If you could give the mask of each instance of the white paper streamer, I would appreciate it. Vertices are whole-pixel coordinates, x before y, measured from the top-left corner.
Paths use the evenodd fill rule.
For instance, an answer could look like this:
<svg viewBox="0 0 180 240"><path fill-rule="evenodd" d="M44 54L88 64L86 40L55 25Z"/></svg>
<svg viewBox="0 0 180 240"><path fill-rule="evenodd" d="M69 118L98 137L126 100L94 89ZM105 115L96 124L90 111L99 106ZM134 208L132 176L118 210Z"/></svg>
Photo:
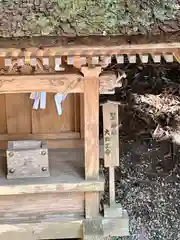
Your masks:
<svg viewBox="0 0 180 240"><path fill-rule="evenodd" d="M45 109L46 107L46 92L41 92L40 95L40 109Z"/></svg>
<svg viewBox="0 0 180 240"><path fill-rule="evenodd" d="M34 100L33 109L37 110L39 106L40 100L40 93L36 93L35 99Z"/></svg>
<svg viewBox="0 0 180 240"><path fill-rule="evenodd" d="M34 100L33 107L33 109L37 110L39 107L40 104L40 109L45 109L46 107L46 94L48 93L44 92L32 92L30 95L30 99ZM57 93L54 97L55 102L57 111L58 113L58 115L62 115L62 102L66 99L67 95L68 94L65 94Z"/></svg>
<svg viewBox="0 0 180 240"><path fill-rule="evenodd" d="M67 95L62 95L61 93L57 93L54 98L55 100L56 107L58 114L58 115L62 115L62 104L61 106L62 103L65 99Z"/></svg>

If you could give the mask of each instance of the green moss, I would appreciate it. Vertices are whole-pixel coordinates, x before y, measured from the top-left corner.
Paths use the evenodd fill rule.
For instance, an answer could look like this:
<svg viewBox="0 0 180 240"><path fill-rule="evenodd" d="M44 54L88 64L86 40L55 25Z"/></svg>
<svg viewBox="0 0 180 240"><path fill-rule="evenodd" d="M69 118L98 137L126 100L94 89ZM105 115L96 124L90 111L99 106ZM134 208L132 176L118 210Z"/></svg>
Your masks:
<svg viewBox="0 0 180 240"><path fill-rule="evenodd" d="M42 1L38 0L30 0L26 1L22 0L0 0L0 14L2 19L0 29L0 35L17 35L17 32L22 31L24 35L43 35L66 34L101 34L105 32L108 34L130 34L140 32L144 33L151 30L155 26L166 21L177 19L177 16L179 5L176 4L176 0L159 0L155 1L135 0L58 0L46 0ZM16 27L13 31L11 24L6 24L11 21L16 22ZM22 19L19 20L19 16L23 16Z"/></svg>

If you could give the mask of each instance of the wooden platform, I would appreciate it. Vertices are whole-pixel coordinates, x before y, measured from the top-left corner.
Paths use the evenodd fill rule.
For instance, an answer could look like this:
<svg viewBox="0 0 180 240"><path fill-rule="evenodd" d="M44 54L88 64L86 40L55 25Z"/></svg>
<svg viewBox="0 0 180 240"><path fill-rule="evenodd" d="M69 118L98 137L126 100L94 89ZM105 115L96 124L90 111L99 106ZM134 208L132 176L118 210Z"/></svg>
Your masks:
<svg viewBox="0 0 180 240"><path fill-rule="evenodd" d="M43 193L50 192L48 193L67 192L77 192L100 191L104 191L104 181L102 177L98 180L90 180L84 181L84 166L83 149L75 149L69 150L65 149L63 150L49 150L50 170L50 174L52 175L48 178L44 178L28 179L26 181L23 179L7 180L5 176L6 169L5 164L6 164L5 153L1 152L0 163L0 194L7 195L19 194L30 193Z"/></svg>
<svg viewBox="0 0 180 240"><path fill-rule="evenodd" d="M66 149L56 150L49 150L50 168L51 177L47 178L23 179L7 180L5 175L6 173L6 165L5 152L1 152L0 161L0 239L5 240L10 239L12 235L14 240L22 240L26 239L30 240L45 239L68 238L83 238L83 223L85 219L85 192L99 192L104 190L104 180L101 176L98 180L84 180L84 164L83 149L72 149L68 151ZM111 235L114 236L128 236L128 217L125 210L122 217L118 218L104 218L100 214L98 218L102 220L104 237Z"/></svg>
<svg viewBox="0 0 180 240"><path fill-rule="evenodd" d="M39 220L24 221L20 223L18 220L4 223L0 225L0 239L3 240L11 239L12 235L14 240L22 240L27 239L25 240L54 239L67 239L72 238L83 239L83 219L70 220L66 220L61 218L50 218L48 215L48 220L46 217L37 219ZM121 219L111 218L113 219L104 219L100 217L102 220L104 232L104 237L108 237L109 235L114 236L128 236L128 217L125 211Z"/></svg>

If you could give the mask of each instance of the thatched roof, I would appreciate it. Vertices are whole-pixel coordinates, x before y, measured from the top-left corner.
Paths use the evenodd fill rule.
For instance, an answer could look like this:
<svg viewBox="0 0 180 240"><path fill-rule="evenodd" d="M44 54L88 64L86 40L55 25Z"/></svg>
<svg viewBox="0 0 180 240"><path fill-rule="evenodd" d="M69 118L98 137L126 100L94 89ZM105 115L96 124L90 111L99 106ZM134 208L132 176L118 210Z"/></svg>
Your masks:
<svg viewBox="0 0 180 240"><path fill-rule="evenodd" d="M135 0L127 0L125 1L117 0L44 0L0 0L0 37L14 37L52 35L74 35L107 34L128 35L142 33L140 34L170 32L178 31L180 28L180 3L176 0L159 0L155 1Z"/></svg>

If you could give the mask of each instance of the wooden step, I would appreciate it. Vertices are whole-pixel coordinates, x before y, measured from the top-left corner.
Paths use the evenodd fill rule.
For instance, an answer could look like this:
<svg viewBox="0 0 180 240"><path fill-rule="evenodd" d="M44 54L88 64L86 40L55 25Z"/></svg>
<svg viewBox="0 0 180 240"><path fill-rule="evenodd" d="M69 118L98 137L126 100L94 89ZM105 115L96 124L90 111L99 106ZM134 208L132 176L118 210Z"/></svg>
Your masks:
<svg viewBox="0 0 180 240"><path fill-rule="evenodd" d="M50 150L49 152L50 172L51 176L47 178L23 179L6 180L6 160L5 155L0 157L0 195L9 195L31 193L45 193L50 192L48 193L67 192L85 192L100 191L104 191L104 180L101 176L98 180L85 180L84 171L84 166L83 149L75 149L67 151L67 150Z"/></svg>
<svg viewBox="0 0 180 240"><path fill-rule="evenodd" d="M84 193L82 192L76 193L78 192L72 192L74 193L68 192L70 193L52 193L30 194L12 195L0 196L0 221L9 222L7 221L18 220L20 221L25 220L30 220L38 218L48 218L53 216L55 218L62 218L71 219L82 218L85 216L84 209L85 208L84 203Z"/></svg>
<svg viewBox="0 0 180 240"><path fill-rule="evenodd" d="M0 239L3 240L11 239L13 235L13 240L22 240L26 239L26 240L49 239L66 239L72 238L83 239L83 223L84 219L82 218L72 220L68 219L50 216L46 217L41 217L37 216L37 218L32 220L26 220L22 221L16 220L12 220L6 221L0 220ZM128 227L129 227L128 216L125 210L121 218L111 218L107 219L105 218L99 217L102 221L104 237L113 236L128 236L129 232Z"/></svg>

